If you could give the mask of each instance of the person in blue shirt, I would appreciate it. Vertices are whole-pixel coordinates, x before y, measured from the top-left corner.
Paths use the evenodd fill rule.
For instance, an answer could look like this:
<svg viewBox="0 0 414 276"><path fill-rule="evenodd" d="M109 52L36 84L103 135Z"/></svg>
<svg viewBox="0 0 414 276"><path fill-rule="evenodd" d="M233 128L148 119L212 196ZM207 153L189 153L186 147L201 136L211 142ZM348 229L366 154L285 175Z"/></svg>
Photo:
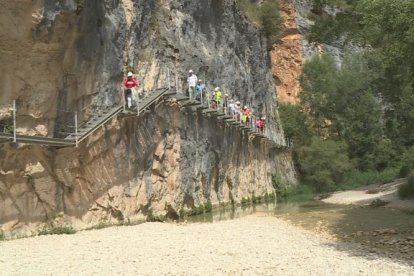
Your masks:
<svg viewBox="0 0 414 276"><path fill-rule="evenodd" d="M203 84L202 80L198 80L198 81L195 87L197 92L196 99L196 100L201 101L201 99L205 100L205 92L206 88L204 82Z"/></svg>

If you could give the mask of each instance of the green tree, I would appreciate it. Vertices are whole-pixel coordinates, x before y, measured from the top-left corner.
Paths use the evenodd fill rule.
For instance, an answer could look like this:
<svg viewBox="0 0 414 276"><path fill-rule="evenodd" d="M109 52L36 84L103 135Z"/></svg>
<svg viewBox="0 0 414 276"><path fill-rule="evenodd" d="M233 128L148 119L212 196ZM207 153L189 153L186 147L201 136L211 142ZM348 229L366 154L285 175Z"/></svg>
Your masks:
<svg viewBox="0 0 414 276"><path fill-rule="evenodd" d="M296 105L288 104L284 103L280 103L278 107L280 117L281 121L284 131L286 137L294 140L295 147L306 144L309 144L313 135L308 116L308 114L300 109L300 106Z"/></svg>
<svg viewBox="0 0 414 276"><path fill-rule="evenodd" d="M414 145L414 98L413 82L414 78L414 24L414 1L408 0L361 0L357 1L333 0L318 0L316 4L322 12L321 7L328 4L341 7L341 11L334 15L330 15L322 13L316 16L316 22L309 35L312 41L326 42L345 37L345 41L366 46L367 53L363 58L368 62L371 72L376 71L370 83L371 89L381 101L384 109L385 135L395 143L402 147L408 147Z"/></svg>
<svg viewBox="0 0 414 276"><path fill-rule="evenodd" d="M302 174L303 181L308 184L315 186L320 191L326 191L333 190L336 182L340 181L344 173L345 173L352 169L352 165L347 155L347 147L345 143L339 141L329 140L322 140L318 137L314 137L310 145L302 147L299 151L299 160L300 170Z"/></svg>
<svg viewBox="0 0 414 276"><path fill-rule="evenodd" d="M377 147L383 136L383 132L382 113L380 105L371 86L372 76L364 60L362 55L347 55L344 60L338 73L331 104L334 110L334 115L332 120L335 131L337 131L340 137L344 139L348 145L350 157L358 160L359 168L365 170L370 169L374 169L376 165L376 161L372 158L377 150Z"/></svg>
<svg viewBox="0 0 414 276"><path fill-rule="evenodd" d="M334 61L329 55L323 55L321 56L315 56L306 62L300 79L302 87L302 92L300 95L301 102L304 107L309 113L313 119L313 123L318 135L322 135L322 130L325 128L327 121L332 119L334 114L331 103L331 99L336 88L337 69Z"/></svg>

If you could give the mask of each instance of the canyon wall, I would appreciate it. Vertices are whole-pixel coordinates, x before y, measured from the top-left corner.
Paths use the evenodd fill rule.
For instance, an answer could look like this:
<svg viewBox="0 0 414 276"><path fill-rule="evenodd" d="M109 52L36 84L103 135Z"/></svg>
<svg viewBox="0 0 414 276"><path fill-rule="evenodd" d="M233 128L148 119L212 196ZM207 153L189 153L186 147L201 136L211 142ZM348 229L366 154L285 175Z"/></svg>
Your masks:
<svg viewBox="0 0 414 276"><path fill-rule="evenodd" d="M202 78L207 80L209 89L219 86L233 98L250 105L256 112L266 114L271 135L280 143L284 144L284 134L277 115L275 89L266 44L259 33L237 9L233 1L176 1L172 0L140 1L125 0L85 1L60 0L12 1L0 0L0 39L0 78L1 97L0 122L10 122L9 102L17 100L17 123L19 133L53 136L66 122L67 115L77 111L81 121L85 121L93 114L105 107L118 105L121 101L120 84L126 71L133 70L142 84L142 92L166 85L168 70L171 77L171 82L180 93L184 91L187 71L191 68ZM272 174L277 174L287 181L295 183L295 173L289 154L270 148L265 144L243 134L239 130L187 108L182 107L172 100L164 100L141 116L128 119L115 118L77 148L58 149L24 145L0 145L0 222L2 230L7 232L28 229L43 222L69 223L79 228L105 221L115 222L139 219L151 214L176 217L179 212L210 201L214 204L240 202L242 198L274 192L271 181Z"/></svg>

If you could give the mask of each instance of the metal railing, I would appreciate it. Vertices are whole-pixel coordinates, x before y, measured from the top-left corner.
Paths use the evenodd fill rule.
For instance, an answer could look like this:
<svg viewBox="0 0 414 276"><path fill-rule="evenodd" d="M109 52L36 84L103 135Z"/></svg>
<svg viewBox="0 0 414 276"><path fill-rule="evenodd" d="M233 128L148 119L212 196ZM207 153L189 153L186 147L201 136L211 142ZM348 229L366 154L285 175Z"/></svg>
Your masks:
<svg viewBox="0 0 414 276"><path fill-rule="evenodd" d="M55 129L57 128L60 135L65 135L64 138L56 138L37 136L38 137L19 135L17 132L16 112L17 114L16 102L14 99L11 109L12 126L0 123L0 142L13 142L26 141L40 144L43 140L47 144L72 146L76 147L93 132L106 123L118 114L122 113L126 116L139 116L142 111L157 101L172 88L170 70L166 69L164 73L165 77L164 88L147 92L143 91L142 93L135 92L136 109L127 109L124 94L124 88L121 92L121 106L108 107L101 109L99 113L80 122L80 117L85 118L84 114L80 114L85 110L79 111L60 111L66 113L62 125L56 124ZM272 122L267 121L263 128L258 128L257 123L259 116L254 115L254 112L250 106L248 107L252 112L248 120L244 120L243 113L241 107L232 107L228 98L224 96L220 102L216 102L213 98L213 94L205 89L201 92L196 90L194 96L189 90L189 97L181 97L181 100L187 101L187 104L194 105L200 105L205 109L204 113L217 113L217 115L238 124L243 128L254 133L259 136L268 140L279 146L289 147L293 147L293 139L288 139L284 145L278 142L273 136L267 125ZM175 86L177 89L177 74L175 74ZM152 86L159 86L159 83ZM139 97L141 93L143 97Z"/></svg>
<svg viewBox="0 0 414 276"><path fill-rule="evenodd" d="M217 112L220 116L226 116L232 118L236 122L243 127L252 131L263 138L265 138L272 142L278 146L287 148L291 146L293 142L284 144L278 142L272 135L271 130L266 126L272 123L266 120L263 128L257 128L257 121L261 117L250 113L249 119L243 120L243 116L242 107L236 108L230 108L230 101L223 97L221 102L217 102L213 97L213 93L209 93L208 91L202 92L196 91L196 99L192 99L190 89L188 86L189 95L188 99L191 104L199 102L198 103L207 109L207 113ZM251 106L246 107L250 110L252 110ZM268 116L261 116L266 118Z"/></svg>

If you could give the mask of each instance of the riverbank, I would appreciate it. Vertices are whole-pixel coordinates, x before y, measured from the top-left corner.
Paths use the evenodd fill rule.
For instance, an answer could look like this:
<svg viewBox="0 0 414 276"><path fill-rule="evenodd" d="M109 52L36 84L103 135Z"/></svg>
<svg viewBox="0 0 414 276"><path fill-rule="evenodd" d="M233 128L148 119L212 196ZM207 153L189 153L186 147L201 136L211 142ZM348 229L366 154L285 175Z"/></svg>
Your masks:
<svg viewBox="0 0 414 276"><path fill-rule="evenodd" d="M369 205L374 206L383 206L410 212L414 212L414 199L408 200L400 200L397 193L398 187L406 181L406 179L399 179L392 182L384 184L374 184L359 188L347 191L343 191L332 193L329 197L322 199L323 202L331 204L351 205L360 206L365 206Z"/></svg>
<svg viewBox="0 0 414 276"><path fill-rule="evenodd" d="M59 274L106 275L120 274L125 275L151 275L155 274L186 275L222 275L247 274L274 275L278 274L289 275L371 275L375 274L388 275L402 274L407 275L414 275L414 268L388 259L360 252L350 244L341 243L329 238L325 238L295 226L283 220L266 213L252 215L233 220L210 223L179 224L161 223L149 223L126 227L117 227L81 232L74 235L50 236L40 236L28 239L0 242L0 261L1 273L7 275Z"/></svg>

